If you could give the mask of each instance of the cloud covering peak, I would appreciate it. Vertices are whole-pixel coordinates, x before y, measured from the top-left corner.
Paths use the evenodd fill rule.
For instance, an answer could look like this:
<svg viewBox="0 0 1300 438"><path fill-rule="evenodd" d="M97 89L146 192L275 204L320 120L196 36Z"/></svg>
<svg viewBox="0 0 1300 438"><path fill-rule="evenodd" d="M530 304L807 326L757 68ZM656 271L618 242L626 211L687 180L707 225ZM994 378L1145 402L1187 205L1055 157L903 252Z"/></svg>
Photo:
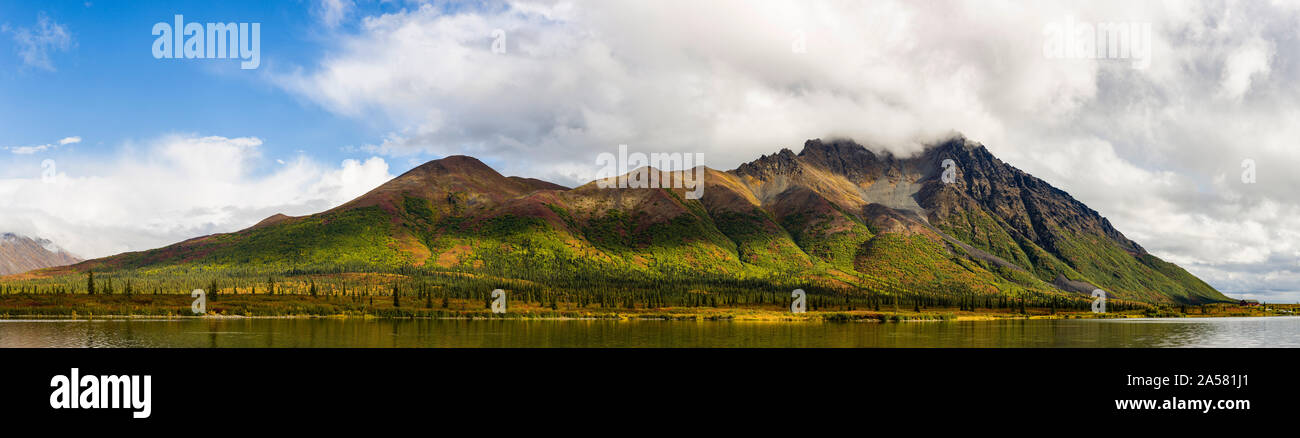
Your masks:
<svg viewBox="0 0 1300 438"><path fill-rule="evenodd" d="M438 2L360 18L355 32L337 34L337 50L306 69L276 77L280 86L334 113L389 127L390 134L361 149L389 156L470 154L501 164L502 171L576 184L595 176L594 157L626 143L632 150L704 152L711 167L724 169L811 138L848 137L876 148L905 153L956 131L985 144L1000 157L1071 192L1158 255L1178 262L1227 292L1300 300L1300 236L1294 235L1300 202L1291 192L1300 182L1300 151L1291 145L1300 134L1297 60L1282 55L1300 52L1298 5L1282 2L1036 2L1031 6L991 1L747 2L738 0L633 2L520 0L478 7L448 8ZM1045 32L1064 23L1084 25L1101 33L1111 22L1150 25L1149 60L1048 58L1044 54ZM1258 163L1256 183L1242 183L1241 174L1245 160Z"/></svg>

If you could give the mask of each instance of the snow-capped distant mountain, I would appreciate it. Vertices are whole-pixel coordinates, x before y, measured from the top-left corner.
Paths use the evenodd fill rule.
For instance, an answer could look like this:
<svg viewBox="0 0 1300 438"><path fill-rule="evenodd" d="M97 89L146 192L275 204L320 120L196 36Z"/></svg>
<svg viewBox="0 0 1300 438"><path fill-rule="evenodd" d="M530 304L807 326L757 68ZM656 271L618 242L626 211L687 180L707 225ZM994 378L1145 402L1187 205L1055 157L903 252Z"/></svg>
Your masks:
<svg viewBox="0 0 1300 438"><path fill-rule="evenodd" d="M70 254L49 240L40 238L32 238L11 233L2 233L0 237L0 275L7 275L25 272L37 269L73 264L82 261L77 257Z"/></svg>

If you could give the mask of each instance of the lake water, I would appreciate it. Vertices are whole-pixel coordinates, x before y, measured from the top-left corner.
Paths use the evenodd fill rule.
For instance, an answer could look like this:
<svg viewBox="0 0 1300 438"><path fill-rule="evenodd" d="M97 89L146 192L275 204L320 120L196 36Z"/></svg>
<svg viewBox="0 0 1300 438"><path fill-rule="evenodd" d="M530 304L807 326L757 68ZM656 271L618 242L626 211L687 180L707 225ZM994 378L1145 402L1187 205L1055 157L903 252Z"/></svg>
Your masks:
<svg viewBox="0 0 1300 438"><path fill-rule="evenodd" d="M102 320L0 320L0 347L1300 347L1300 317L1273 317L1269 318L1211 318L1098 320L1008 320L952 322L876 323L738 322L704 321L473 320L252 319Z"/></svg>

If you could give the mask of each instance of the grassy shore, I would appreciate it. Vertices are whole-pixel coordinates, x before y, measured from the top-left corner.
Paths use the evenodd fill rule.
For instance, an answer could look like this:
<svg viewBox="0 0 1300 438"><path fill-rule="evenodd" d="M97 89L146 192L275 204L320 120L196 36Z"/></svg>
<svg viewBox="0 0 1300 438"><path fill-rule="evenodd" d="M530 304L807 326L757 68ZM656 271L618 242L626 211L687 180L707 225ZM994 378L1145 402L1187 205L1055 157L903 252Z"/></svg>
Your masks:
<svg viewBox="0 0 1300 438"><path fill-rule="evenodd" d="M714 307L605 307L559 303L553 306L510 300L505 314L492 313L485 302L479 300L399 298L395 303L391 296L360 297L316 297L300 295L246 295L209 296L203 317L331 317L358 318L465 318L554 319L558 318L700 320L873 322L993 320L1010 318L1037 319L1171 317L1247 317L1295 315L1300 305L1241 306L1234 304L1217 304L1198 306L1173 306L1120 312L1098 313L1035 308L1021 310L942 307L905 309L887 308L862 310L832 309L815 309L799 315L780 305L745 305ZM0 318L11 319L36 318L160 318L199 317L192 311L193 297L177 294L94 295L76 294L11 294L0 297Z"/></svg>

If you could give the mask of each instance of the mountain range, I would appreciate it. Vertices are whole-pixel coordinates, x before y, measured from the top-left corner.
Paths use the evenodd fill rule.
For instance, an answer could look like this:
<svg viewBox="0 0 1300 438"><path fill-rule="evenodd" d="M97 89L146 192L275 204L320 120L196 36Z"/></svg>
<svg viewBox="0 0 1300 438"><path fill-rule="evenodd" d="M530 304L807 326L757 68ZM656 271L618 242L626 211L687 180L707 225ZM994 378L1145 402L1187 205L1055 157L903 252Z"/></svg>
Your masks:
<svg viewBox="0 0 1300 438"><path fill-rule="evenodd" d="M16 274L38 269L68 265L83 261L67 252L46 239L26 237L12 233L2 233L0 237L0 275Z"/></svg>
<svg viewBox="0 0 1300 438"><path fill-rule="evenodd" d="M851 140L808 140L798 154L786 148L725 172L705 167L703 198L687 199L684 189L640 188L601 188L597 181L571 188L531 178L506 177L471 156L452 156L425 163L351 201L322 213L297 217L274 215L242 231L200 237L162 248L87 261L68 269L79 271L208 266L304 272L340 272L419 268L465 271L537 280L561 273L647 280L692 278L806 281L846 290L865 287L938 293L1013 293L1017 291L1087 295L1097 288L1116 298L1162 304L1194 304L1229 300L1224 295L1178 266L1159 259L1122 234L1107 219L1063 191L994 157L984 146L957 135L908 158L871 150ZM681 173L648 169L667 178Z"/></svg>

